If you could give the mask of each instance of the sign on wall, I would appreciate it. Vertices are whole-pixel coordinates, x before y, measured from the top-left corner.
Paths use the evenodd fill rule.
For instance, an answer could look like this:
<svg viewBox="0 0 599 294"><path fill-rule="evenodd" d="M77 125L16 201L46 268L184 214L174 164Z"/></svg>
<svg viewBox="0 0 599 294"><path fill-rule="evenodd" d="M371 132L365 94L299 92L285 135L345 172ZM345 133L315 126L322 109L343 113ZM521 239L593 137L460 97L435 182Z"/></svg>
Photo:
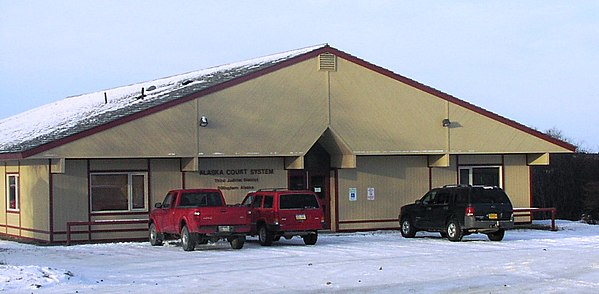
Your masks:
<svg viewBox="0 0 599 294"><path fill-rule="evenodd" d="M357 188L349 188L349 201L357 201Z"/></svg>
<svg viewBox="0 0 599 294"><path fill-rule="evenodd" d="M200 170L199 173L202 176L213 176L213 180L218 189L225 191L230 190L254 190L260 181L261 177L265 175L274 175L274 169L264 168L257 169L237 168L231 169L222 169Z"/></svg>
<svg viewBox="0 0 599 294"><path fill-rule="evenodd" d="M367 188L367 200L375 200L375 189L374 187L371 187Z"/></svg>
<svg viewBox="0 0 599 294"><path fill-rule="evenodd" d="M198 187L213 188L217 188L222 191L228 203L239 203L248 192L268 188L285 188L288 184L288 175L287 171L283 169L283 158L201 158L199 162L199 168L198 172L190 172L185 174L185 180L184 184L186 188L194 188Z"/></svg>

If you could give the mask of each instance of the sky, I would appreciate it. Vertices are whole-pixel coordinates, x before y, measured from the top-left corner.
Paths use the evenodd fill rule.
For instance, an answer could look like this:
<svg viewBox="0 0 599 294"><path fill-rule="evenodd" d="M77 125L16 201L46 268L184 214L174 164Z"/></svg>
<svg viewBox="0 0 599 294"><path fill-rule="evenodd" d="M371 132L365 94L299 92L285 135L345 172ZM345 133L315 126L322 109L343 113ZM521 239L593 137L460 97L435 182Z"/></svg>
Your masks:
<svg viewBox="0 0 599 294"><path fill-rule="evenodd" d="M570 142L589 152L599 152L599 5L599 1L445 1L439 0L405 1L401 0L377 1L284 1L122 1L117 0L83 1L0 0L0 120L5 118L68 97L107 89L324 43L375 64L543 132L555 128Z"/></svg>

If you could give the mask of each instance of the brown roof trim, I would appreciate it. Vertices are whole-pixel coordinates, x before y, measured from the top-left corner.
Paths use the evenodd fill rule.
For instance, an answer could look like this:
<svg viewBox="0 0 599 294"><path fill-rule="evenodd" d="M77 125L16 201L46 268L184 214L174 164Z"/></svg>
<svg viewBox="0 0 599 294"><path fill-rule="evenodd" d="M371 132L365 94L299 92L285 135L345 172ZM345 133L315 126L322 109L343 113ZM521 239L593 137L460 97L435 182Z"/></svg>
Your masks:
<svg viewBox="0 0 599 294"><path fill-rule="evenodd" d="M465 101L401 75L329 46L325 46L281 62L275 65L217 85L180 98L116 120L64 138L42 145L20 153L12 153L0 154L0 159L23 159L57 147L94 134L126 123L158 112L206 95L217 92L301 62L317 56L323 53L328 52L381 74L448 101L510 126L571 151L576 151L576 147L566 142L556 139L545 134Z"/></svg>
<svg viewBox="0 0 599 294"><path fill-rule="evenodd" d="M0 154L0 160L19 160L24 158L22 153L3 153L5 154Z"/></svg>
<svg viewBox="0 0 599 294"><path fill-rule="evenodd" d="M494 120L498 121L507 125L544 140L559 146L573 152L576 152L576 146L561 140L552 137L517 122L509 119L487 110L455 97L441 91L408 78L354 56L329 46L326 51L352 62L365 67L390 78L394 79L418 89L478 113Z"/></svg>

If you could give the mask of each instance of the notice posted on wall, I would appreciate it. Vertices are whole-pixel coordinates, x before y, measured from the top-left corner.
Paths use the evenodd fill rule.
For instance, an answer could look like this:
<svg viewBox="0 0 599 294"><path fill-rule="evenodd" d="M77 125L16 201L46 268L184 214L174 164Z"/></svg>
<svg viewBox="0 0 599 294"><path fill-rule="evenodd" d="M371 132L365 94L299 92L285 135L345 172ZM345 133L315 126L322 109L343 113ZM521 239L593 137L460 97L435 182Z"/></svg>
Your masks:
<svg viewBox="0 0 599 294"><path fill-rule="evenodd" d="M349 201L357 201L357 188L349 188Z"/></svg>
<svg viewBox="0 0 599 294"><path fill-rule="evenodd" d="M375 189L374 187L371 187L367 188L367 200L375 200Z"/></svg>

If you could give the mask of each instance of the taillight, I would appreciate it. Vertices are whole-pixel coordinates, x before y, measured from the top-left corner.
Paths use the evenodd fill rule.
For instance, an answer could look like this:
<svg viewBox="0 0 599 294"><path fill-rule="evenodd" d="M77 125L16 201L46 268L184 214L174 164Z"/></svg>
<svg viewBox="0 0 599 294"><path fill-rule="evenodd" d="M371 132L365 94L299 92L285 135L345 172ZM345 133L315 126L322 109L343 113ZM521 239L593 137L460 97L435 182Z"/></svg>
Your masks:
<svg viewBox="0 0 599 294"><path fill-rule="evenodd" d="M466 207L465 214L467 216L474 216L474 208L470 206L468 207Z"/></svg>

